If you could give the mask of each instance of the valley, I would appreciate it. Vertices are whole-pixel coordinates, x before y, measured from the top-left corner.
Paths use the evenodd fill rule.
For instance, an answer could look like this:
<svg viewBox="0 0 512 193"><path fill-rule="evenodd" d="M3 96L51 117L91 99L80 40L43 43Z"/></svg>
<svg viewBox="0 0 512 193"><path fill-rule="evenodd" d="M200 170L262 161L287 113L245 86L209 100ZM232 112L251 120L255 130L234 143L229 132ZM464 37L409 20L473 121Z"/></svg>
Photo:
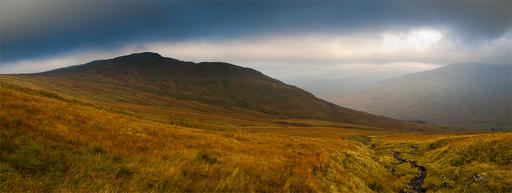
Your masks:
<svg viewBox="0 0 512 193"><path fill-rule="evenodd" d="M129 192L398 192L454 192L511 192L512 133L479 133L475 131L446 131L435 126L402 122L349 110L343 110L351 114L350 119L333 119L329 117L302 116L271 113L241 106L229 106L155 94L143 90L113 86L117 89L103 89L111 85L93 84L90 80L84 83L25 75L0 75L0 132L0 162L0 190L18 192L38 191ZM401 159L412 164L402 164L393 155L398 151ZM424 168L427 173L422 173L418 168ZM382 128L372 121L382 124Z"/></svg>
<svg viewBox="0 0 512 193"><path fill-rule="evenodd" d="M377 1L271 1L129 0L125 1L71 0L0 0L0 193L297 193L512 193L512 1Z"/></svg>

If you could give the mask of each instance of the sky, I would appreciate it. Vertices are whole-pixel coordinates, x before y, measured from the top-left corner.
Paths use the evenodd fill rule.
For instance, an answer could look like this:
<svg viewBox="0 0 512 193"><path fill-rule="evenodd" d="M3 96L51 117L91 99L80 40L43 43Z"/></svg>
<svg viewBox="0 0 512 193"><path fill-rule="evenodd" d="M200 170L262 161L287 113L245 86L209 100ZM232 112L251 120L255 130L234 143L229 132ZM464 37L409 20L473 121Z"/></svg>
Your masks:
<svg viewBox="0 0 512 193"><path fill-rule="evenodd" d="M0 73L26 73L39 72L67 66L81 64L100 59L106 59L136 52L157 52L164 56L187 61L220 61L253 68L278 79L298 82L306 80L359 78L366 79L373 77L387 78L407 73L428 70L454 63L469 62L500 64L512 64L512 48L512 1L319 1L315 2L295 1L137 1L16 1L0 0Z"/></svg>

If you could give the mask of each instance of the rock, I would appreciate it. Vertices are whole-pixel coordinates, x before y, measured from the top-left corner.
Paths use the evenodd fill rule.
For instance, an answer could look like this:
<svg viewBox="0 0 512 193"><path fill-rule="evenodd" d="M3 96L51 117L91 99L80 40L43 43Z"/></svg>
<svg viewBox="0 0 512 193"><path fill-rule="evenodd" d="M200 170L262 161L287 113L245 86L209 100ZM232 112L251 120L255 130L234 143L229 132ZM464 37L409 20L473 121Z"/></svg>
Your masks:
<svg viewBox="0 0 512 193"><path fill-rule="evenodd" d="M480 175L476 173L472 176L472 180L473 182L486 181L486 178L482 176L480 176Z"/></svg>

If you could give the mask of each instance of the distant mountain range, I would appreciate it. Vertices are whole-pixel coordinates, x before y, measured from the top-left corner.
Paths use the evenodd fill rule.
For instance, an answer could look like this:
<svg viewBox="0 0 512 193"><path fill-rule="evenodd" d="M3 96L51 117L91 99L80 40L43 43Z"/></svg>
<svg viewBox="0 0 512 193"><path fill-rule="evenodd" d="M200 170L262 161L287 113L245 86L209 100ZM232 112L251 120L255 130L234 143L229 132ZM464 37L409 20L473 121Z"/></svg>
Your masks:
<svg viewBox="0 0 512 193"><path fill-rule="evenodd" d="M512 98L511 91L511 65L498 65L467 63L461 63L447 66L429 71L414 73L380 82L344 97L333 100L337 104L364 111L397 119L439 124L476 127L489 129L510 128L512 120L511 109L511 102Z"/></svg>
<svg viewBox="0 0 512 193"><path fill-rule="evenodd" d="M294 86L288 85L252 69L221 62L205 62L197 63L180 61L175 59L163 57L155 53L138 53L111 59L94 61L86 64L68 67L41 73L20 75L3 75L12 81L29 82L47 89L72 96L119 107L128 108L138 111L147 110L159 115L168 115L181 114L185 117L208 117L221 115L226 119L248 116L262 116L266 119L285 119L289 118L322 120L371 126L381 128L422 130L428 127L344 108L317 98L311 94Z"/></svg>

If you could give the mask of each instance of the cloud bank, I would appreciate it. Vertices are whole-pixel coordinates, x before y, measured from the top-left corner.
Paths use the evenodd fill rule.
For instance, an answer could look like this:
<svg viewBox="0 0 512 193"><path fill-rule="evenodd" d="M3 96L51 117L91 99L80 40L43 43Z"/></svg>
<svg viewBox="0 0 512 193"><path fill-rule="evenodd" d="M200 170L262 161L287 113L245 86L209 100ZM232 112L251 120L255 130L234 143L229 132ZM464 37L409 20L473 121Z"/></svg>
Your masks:
<svg viewBox="0 0 512 193"><path fill-rule="evenodd" d="M126 2L66 1L62 2L44 1L0 1L0 73L21 73L38 72L71 65L81 64L98 59L105 59L135 52L150 51L178 59L198 62L203 61L223 61L254 68L279 79L318 77L335 78L360 75L370 75L381 72L412 72L426 70L456 62L473 62L510 64L512 37L510 30L512 1L476 2L213 2L170 2L152 1L148 2L132 1Z"/></svg>
<svg viewBox="0 0 512 193"><path fill-rule="evenodd" d="M369 72L391 71L414 72L428 70L447 64L463 62L475 62L499 64L509 64L512 41L512 36L510 31L501 37L477 46L471 47L458 45L456 41L445 38L441 30L421 28L402 33L389 32L378 34L354 34L348 35L326 34L318 34L279 36L264 36L245 38L210 40L191 40L176 42L163 42L157 41L138 44L128 44L116 49L101 50L95 49L77 51L53 57L23 60L0 66L0 73L17 73L38 72L71 65L81 64L98 59L105 59L127 54L146 51L157 52L164 56L195 62L208 61L222 61L257 69L277 78L299 78L319 76L328 76L332 78L337 78Z"/></svg>

